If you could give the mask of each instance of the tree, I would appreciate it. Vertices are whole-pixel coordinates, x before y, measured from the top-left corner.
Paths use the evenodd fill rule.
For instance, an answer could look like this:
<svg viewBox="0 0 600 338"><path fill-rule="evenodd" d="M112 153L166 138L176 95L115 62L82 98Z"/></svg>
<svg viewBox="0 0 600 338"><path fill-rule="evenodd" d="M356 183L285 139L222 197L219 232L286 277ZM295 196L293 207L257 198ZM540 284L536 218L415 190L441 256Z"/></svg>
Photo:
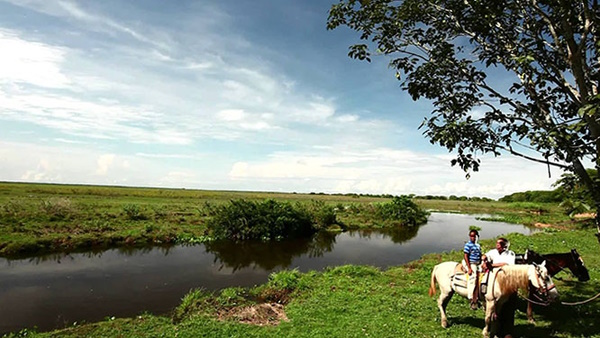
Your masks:
<svg viewBox="0 0 600 338"><path fill-rule="evenodd" d="M592 196L578 176L571 173L566 173L561 175L561 178L554 183L553 186L556 187L556 191L560 192L563 198L588 204L593 204L593 200ZM595 177L598 175L596 169L587 169L588 175L591 177Z"/></svg>
<svg viewBox="0 0 600 338"><path fill-rule="evenodd" d="M598 91L600 47L600 13L597 0L512 0L498 1L476 0L343 0L330 8L327 29L346 26L360 33L360 42L349 47L349 56L356 59L370 61L372 50L391 57L390 64L402 86L414 100L427 99L434 105L431 113L421 124L425 137L457 154L450 164L458 165L469 174L479 169L481 153L509 154L562 169L577 176L592 196L597 213L596 222L600 243L600 180L597 173L600 168L600 96ZM596 169L596 175L592 177L584 167L588 160Z"/></svg>

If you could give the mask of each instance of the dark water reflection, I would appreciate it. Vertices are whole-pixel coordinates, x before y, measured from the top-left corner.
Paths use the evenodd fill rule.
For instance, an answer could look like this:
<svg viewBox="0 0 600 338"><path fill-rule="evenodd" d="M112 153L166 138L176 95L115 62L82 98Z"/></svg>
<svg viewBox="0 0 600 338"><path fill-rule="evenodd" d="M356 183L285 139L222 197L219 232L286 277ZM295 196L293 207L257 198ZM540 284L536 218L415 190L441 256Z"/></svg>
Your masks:
<svg viewBox="0 0 600 338"><path fill-rule="evenodd" d="M123 317L136 315L146 311L157 314L166 313L179 304L180 298L193 288L213 290L234 286L251 286L266 282L270 273L278 270L296 268L302 271L319 270L329 266L348 264L367 264L384 268L405 263L428 253L460 249L466 239L469 225L476 225L482 228L482 238L492 238L502 234L514 232L529 234L532 230L523 226L502 223L477 221L473 216L433 213L427 224L419 228L383 232L377 231L356 231L339 234L320 234L309 240L297 240L272 243L252 242L243 243L219 242L195 246L156 247L141 249L118 249L96 252L44 256L17 260L0 259L0 333L36 326L41 330L49 330L84 321L93 322L112 316Z"/></svg>

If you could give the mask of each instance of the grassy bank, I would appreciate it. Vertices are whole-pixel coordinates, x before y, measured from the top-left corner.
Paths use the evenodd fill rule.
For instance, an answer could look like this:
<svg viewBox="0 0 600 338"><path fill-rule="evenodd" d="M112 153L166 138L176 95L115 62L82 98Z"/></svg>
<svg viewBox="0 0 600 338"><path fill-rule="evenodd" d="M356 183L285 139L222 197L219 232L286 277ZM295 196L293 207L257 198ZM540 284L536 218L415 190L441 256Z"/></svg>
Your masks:
<svg viewBox="0 0 600 338"><path fill-rule="evenodd" d="M77 326L58 331L37 334L27 331L28 336L47 337L310 337L480 337L483 326L483 311L471 311L465 299L455 296L447 309L451 325L448 329L441 328L435 299L427 295L432 267L441 261L460 260L460 251L444 253L427 255L417 261L383 271L369 266L348 266L334 267L321 272L300 273L293 271L284 271L272 276L269 283L250 289L228 288L217 294L208 294L194 290L184 298L180 306L167 316L140 315L134 318L110 318L103 322ZM510 234L511 249L522 253L527 247L542 252L563 252L575 247L584 258L592 279L585 283L577 282L576 278L565 272L560 272L555 280L563 301L572 302L587 299L600 291L600 249L591 229L574 231L545 231L529 236ZM556 304L549 307L534 307L536 325L527 323L525 314L526 302L520 299L516 319L516 336L529 337L600 337L600 301L572 307ZM484 249L492 248L494 241L483 241ZM281 304L262 309L258 304ZM276 326L278 315L285 316ZM245 323L252 322L263 326Z"/></svg>
<svg viewBox="0 0 600 338"><path fill-rule="evenodd" d="M211 210L232 200L241 199L252 201L271 199L296 203L325 203L333 206L356 205L360 206L383 202L390 199L367 197L337 196L314 194L305 194L254 192L240 192L170 189L114 187L97 186L8 183L0 183L0 256L32 255L40 253L85 250L97 248L172 243L192 243L204 240L207 232L206 223ZM361 225L360 216L354 217L342 216L341 220L355 226Z"/></svg>
<svg viewBox="0 0 600 338"><path fill-rule="evenodd" d="M111 247L138 246L153 244L203 242L207 237L207 221L212 210L232 200L241 199L252 201L270 199L319 207L324 205L334 209L338 221L348 228L371 228L383 225L372 216L375 212L373 204L389 202L389 198L367 196L252 192L240 192L170 189L14 183L0 183L0 256L28 256L43 253L87 250ZM418 205L426 209L466 213L492 213L509 222L533 225L538 222L573 226L573 222L563 215L557 205L471 201L416 200Z"/></svg>
<svg viewBox="0 0 600 338"><path fill-rule="evenodd" d="M369 337L415 336L420 337L480 337L483 321L483 312L470 310L465 299L456 296L449 305L450 329L441 329L436 301L427 295L432 267L441 261L462 259L459 251L424 256L421 260L383 271L369 266L351 266L333 267L321 272L299 273L295 271L284 271L272 276L268 283L251 289L232 288L213 295L194 289L182 299L181 305L169 315L159 316L144 314L131 318L111 318L99 323L81 324L62 330L46 333L23 331L12 336L69 337L240 337L244 336L269 337ZM24 253L88 249L96 247L140 245L152 243L201 240L206 234L206 222L210 209L234 199L259 200L270 199L302 203L323 203L335 208L338 219L351 227L379 227L365 211L373 204L389 201L385 198L358 196L339 196L316 194L289 194L163 189L0 183L0 254ZM531 236L509 234L513 250L523 252L527 247L543 253L567 251L576 247L586 261L592 279L586 283L580 283L567 273L561 272L562 280L555 280L564 301L576 301L586 299L600 291L600 248L593 234L595 230L568 219L556 205L470 201L417 200L420 206L427 209L455 212L498 215L504 220L527 224L550 223L556 226ZM521 299L516 318L517 336L536 337L584 337L599 336L600 301L569 308L558 304L546 308L535 307L537 325L528 324L524 314L526 303ZM493 248L493 241L482 241L485 249Z"/></svg>

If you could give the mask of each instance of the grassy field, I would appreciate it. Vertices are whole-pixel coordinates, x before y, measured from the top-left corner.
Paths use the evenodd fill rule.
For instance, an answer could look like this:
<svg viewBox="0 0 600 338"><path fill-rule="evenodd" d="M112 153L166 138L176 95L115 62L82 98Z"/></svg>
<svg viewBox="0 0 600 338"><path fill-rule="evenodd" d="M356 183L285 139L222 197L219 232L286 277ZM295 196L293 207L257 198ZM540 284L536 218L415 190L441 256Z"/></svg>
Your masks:
<svg viewBox="0 0 600 338"><path fill-rule="evenodd" d="M427 255L417 261L385 270L367 266L347 266L333 267L321 272L300 273L292 270L272 275L268 283L252 289L231 288L214 295L195 290L183 298L180 306L167 316L140 315L133 318L110 318L102 322L76 326L48 333L20 332L35 337L280 337L481 337L484 315L482 310L474 311L469 309L466 299L455 296L449 304L448 313L451 326L447 329L441 328L435 299L428 296L430 273L434 265L442 261L461 259L460 251ZM576 278L565 272L559 273L555 279L562 301L571 302L583 300L595 295L600 289L600 247L591 230L543 231L531 236L514 234L509 236L514 250L521 253L528 247L543 252L564 252L576 247L584 258L592 279L585 283L578 282ZM515 332L517 337L600 337L600 301L570 307L558 303L547 307L534 306L536 325L527 323L525 313L526 301L519 299ZM270 305L270 310L260 311L260 303ZM494 241L483 241L484 248L491 248ZM277 323L277 314L286 318Z"/></svg>
<svg viewBox="0 0 600 338"><path fill-rule="evenodd" d="M451 325L448 329L441 328L436 301L427 295L432 267L442 261L462 259L459 251L425 255L417 261L383 271L370 266L349 266L333 267L320 272L285 271L272 275L268 283L251 289L231 288L215 294L194 290L182 299L181 305L169 315L161 316L142 314L133 318L108 318L103 322L80 325L49 333L19 332L8 336L73 337L385 337L480 337L483 326L483 312L470 310L465 299L456 296L449 305L448 312ZM0 183L0 252L4 255L16 252L54 251L81 249L105 245L132 245L203 237L205 233L206 210L214 205L234 199L273 199L304 203L329 203L342 211L355 204L367 205L387 201L383 198L308 194L288 194L83 186ZM595 230L565 217L557 206L519 203L419 200L418 204L424 208L451 212L495 214L506 220L529 224L548 223L555 225L531 236L509 234L513 250L523 252L527 247L543 253L564 252L576 247L584 258L592 279L586 283L577 282L574 277L564 272L555 280L563 300L572 302L589 298L600 291L600 246L593 235ZM573 307L557 304L545 308L535 307L537 324L528 324L524 313L526 304L520 299L516 320L517 337L585 337L600 336L600 300ZM339 219L348 224L373 224L359 215L340 212ZM482 241L483 249L491 249L494 241Z"/></svg>
<svg viewBox="0 0 600 338"><path fill-rule="evenodd" d="M120 246L139 246L151 244L178 243L193 243L205 241L207 234L206 222L210 213L216 206L236 199L257 200L272 199L294 203L317 204L326 204L336 208L337 219L347 227L356 228L378 226L370 213L364 211L374 204L386 202L391 199L370 196L247 192L190 190L180 189L136 188L75 185L64 185L9 183L0 183L0 256L18 257L50 252L75 251ZM519 203L425 200L416 200L417 204L426 209L466 213L492 213L509 222L532 225L538 222L571 226L572 222L562 214L556 205Z"/></svg>
<svg viewBox="0 0 600 338"><path fill-rule="evenodd" d="M240 192L169 189L37 184L11 183L0 183L0 256L30 255L40 253L79 250L86 250L90 248L187 242L201 241L206 234L206 221L211 208L236 199L257 200L272 199L300 203L317 202L335 205L362 204L387 201L381 198L321 195L317 194L290 194L255 192ZM341 221L360 223L346 217Z"/></svg>

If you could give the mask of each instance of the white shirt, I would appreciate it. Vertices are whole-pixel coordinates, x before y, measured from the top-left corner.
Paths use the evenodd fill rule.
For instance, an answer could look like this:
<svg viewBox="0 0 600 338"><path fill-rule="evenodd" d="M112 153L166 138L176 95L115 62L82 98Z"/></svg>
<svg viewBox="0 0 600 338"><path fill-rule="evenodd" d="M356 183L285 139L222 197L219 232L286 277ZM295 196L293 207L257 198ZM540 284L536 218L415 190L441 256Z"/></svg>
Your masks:
<svg viewBox="0 0 600 338"><path fill-rule="evenodd" d="M515 254L514 252L510 250L506 250L501 253L499 253L497 249L493 249L488 252L484 255L493 263L491 264L505 263L508 265L514 265L515 263Z"/></svg>

